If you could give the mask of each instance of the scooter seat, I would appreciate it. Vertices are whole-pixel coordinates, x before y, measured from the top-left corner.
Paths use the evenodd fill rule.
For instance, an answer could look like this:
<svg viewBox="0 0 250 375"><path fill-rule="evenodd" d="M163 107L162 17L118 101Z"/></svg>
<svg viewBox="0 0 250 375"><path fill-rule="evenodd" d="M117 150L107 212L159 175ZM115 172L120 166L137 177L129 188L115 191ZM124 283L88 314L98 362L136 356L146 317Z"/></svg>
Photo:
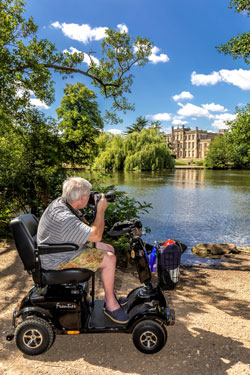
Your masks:
<svg viewBox="0 0 250 375"><path fill-rule="evenodd" d="M42 270L41 274L42 282L45 285L52 285L70 283L78 283L88 281L91 276L92 276L93 272L93 271L86 269L64 269L66 270L61 270L57 271L53 270Z"/></svg>

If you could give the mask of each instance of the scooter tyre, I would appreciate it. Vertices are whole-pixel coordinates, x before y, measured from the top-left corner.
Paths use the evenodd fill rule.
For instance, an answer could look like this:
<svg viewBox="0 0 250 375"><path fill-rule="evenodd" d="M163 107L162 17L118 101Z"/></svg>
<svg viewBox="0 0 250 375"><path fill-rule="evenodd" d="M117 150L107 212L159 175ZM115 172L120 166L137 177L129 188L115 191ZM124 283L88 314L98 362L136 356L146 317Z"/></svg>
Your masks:
<svg viewBox="0 0 250 375"><path fill-rule="evenodd" d="M165 346L167 339L167 333L166 329L157 322L153 320L144 320L137 324L134 329L132 335L134 344L137 349L143 353L148 354L153 354L158 352Z"/></svg>
<svg viewBox="0 0 250 375"><path fill-rule="evenodd" d="M19 350L21 350L24 354L32 356L41 354L48 350L52 345L55 339L55 334L50 324L45 320L41 318L36 317L32 317L27 319L22 322L16 327L15 334L15 338L16 344Z"/></svg>

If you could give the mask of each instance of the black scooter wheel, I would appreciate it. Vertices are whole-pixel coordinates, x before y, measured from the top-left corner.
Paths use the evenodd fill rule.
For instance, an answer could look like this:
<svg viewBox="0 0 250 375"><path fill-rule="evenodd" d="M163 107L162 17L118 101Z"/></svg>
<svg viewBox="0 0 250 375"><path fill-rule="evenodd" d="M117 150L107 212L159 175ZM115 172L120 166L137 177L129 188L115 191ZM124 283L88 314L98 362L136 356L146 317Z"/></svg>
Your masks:
<svg viewBox="0 0 250 375"><path fill-rule="evenodd" d="M43 353L51 347L55 339L55 335L53 329L49 323L45 320L41 318L36 317L32 317L23 321L23 322L18 325L15 331L15 338L17 347L25 354L32 356L34 355L38 355Z"/></svg>
<svg viewBox="0 0 250 375"><path fill-rule="evenodd" d="M144 320L136 325L133 331L133 342L137 349L143 353L148 354L153 354L159 352L164 346L167 340L167 333L166 329L157 322L153 320Z"/></svg>

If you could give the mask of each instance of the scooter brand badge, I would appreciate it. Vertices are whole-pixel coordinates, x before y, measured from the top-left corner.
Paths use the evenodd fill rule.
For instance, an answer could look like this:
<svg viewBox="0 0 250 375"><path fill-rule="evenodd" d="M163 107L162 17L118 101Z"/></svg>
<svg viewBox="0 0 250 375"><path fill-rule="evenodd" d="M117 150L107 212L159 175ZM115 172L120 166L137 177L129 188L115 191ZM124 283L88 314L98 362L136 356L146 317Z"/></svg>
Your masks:
<svg viewBox="0 0 250 375"><path fill-rule="evenodd" d="M76 305L71 303L65 303L67 304L63 303L57 303L56 306L57 309L76 309Z"/></svg>
<svg viewBox="0 0 250 375"><path fill-rule="evenodd" d="M134 259L135 257L135 251L133 249L131 252L131 258Z"/></svg>

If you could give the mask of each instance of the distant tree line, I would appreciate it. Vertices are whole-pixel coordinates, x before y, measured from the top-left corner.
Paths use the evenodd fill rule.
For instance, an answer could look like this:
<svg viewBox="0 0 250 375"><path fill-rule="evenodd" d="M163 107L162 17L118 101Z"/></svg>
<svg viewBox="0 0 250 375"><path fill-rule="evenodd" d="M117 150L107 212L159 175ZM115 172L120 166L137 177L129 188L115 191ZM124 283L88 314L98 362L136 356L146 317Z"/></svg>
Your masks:
<svg viewBox="0 0 250 375"><path fill-rule="evenodd" d="M250 169L250 106L248 103L243 109L236 108L236 118L232 121L228 122L228 131L223 136L219 135L212 141L209 147L205 162L208 168L221 169L233 168L242 169Z"/></svg>

